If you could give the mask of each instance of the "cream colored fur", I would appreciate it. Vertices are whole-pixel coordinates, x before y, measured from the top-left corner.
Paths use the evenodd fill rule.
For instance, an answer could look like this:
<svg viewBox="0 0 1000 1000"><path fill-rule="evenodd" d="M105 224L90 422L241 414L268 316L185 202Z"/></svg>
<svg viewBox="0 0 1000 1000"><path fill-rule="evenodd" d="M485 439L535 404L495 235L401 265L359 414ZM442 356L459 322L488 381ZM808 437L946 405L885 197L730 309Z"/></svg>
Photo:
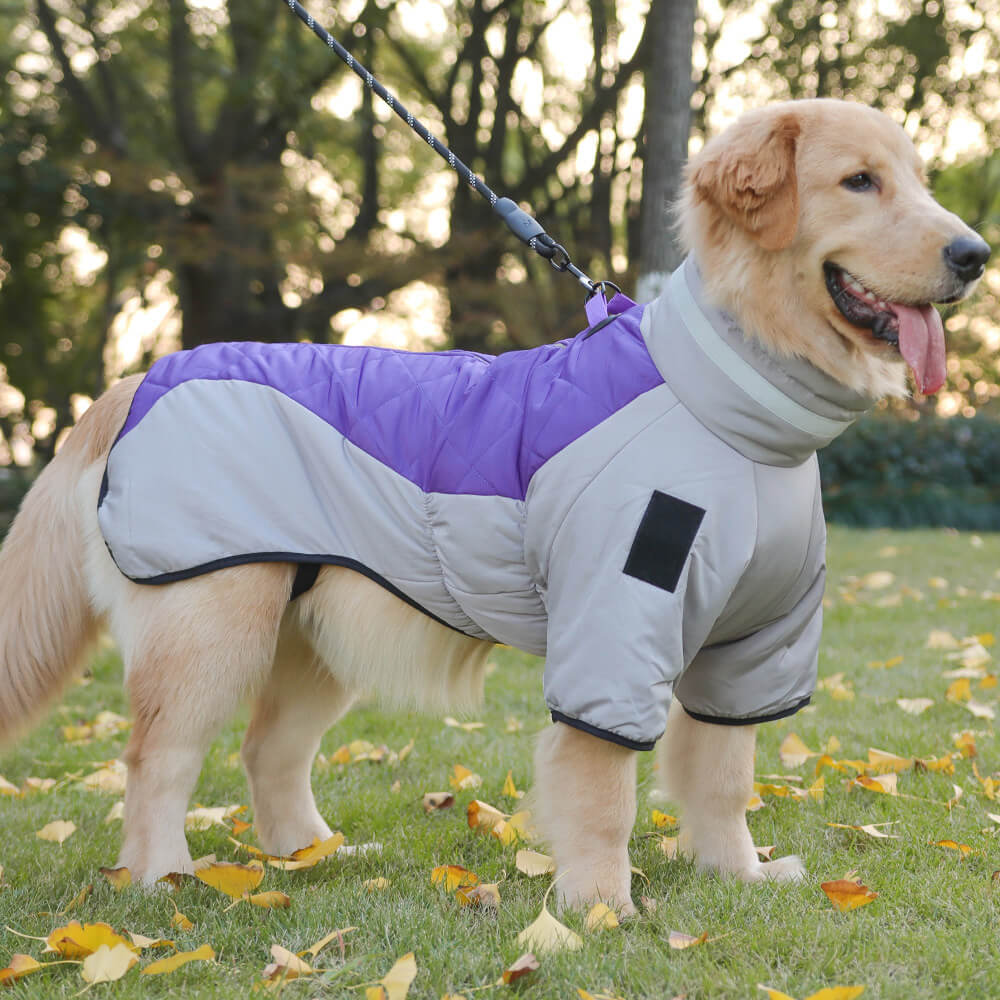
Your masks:
<svg viewBox="0 0 1000 1000"><path fill-rule="evenodd" d="M9 740L36 718L73 675L102 622L107 624L121 649L135 722L125 755L129 767L125 831L119 862L147 885L170 871L191 871L183 818L205 752L221 725L246 698L256 706L242 749L262 848L284 855L331 831L313 802L309 773L321 737L359 695L375 694L389 703L437 711L474 704L480 696L489 645L447 629L353 571L326 566L310 592L289 605L293 567L287 564L246 565L163 586L137 586L112 564L96 522L97 499L107 453L126 416L138 379L121 381L93 405L29 493L0 555L0 742ZM903 374L898 355L841 319L822 285L822 261L832 254L867 286L888 296L923 302L957 293L942 270L941 245L965 229L929 197L910 141L887 118L861 106L821 101L782 105L748 115L691 161L681 209L681 234L699 260L708 294L774 353L802 355L847 385L872 394L902 392ZM536 752L535 813L556 857L561 901L574 905L601 899L625 913L632 912L628 842L636 811L635 753L558 723L541 735ZM674 704L660 749L660 776L682 811L681 849L703 868L747 880L802 877L797 858L759 862L744 819L753 779L754 728L699 723ZM860 169L877 170L886 182L880 209L869 217L840 187L842 177Z"/></svg>

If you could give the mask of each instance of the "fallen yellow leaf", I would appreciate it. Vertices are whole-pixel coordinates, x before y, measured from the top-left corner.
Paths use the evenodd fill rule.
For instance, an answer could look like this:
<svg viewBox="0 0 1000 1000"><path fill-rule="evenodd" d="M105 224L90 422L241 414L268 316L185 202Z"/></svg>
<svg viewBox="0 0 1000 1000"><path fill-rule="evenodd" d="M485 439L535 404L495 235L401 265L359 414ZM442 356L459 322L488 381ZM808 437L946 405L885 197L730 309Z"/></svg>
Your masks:
<svg viewBox="0 0 1000 1000"><path fill-rule="evenodd" d="M555 862L550 856L528 849L520 849L515 856L515 865L518 870L527 875L532 877L541 875L550 874L555 871Z"/></svg>
<svg viewBox="0 0 1000 1000"><path fill-rule="evenodd" d="M537 919L517 936L517 943L540 953L550 952L564 948L572 950L580 948L583 942L580 936L554 918L547 909L547 898L556 882L552 881L543 898L542 910Z"/></svg>
<svg viewBox="0 0 1000 1000"><path fill-rule="evenodd" d="M107 868L100 868L99 870L106 878L116 891L120 891L130 885L132 881L130 872L127 867L122 867L113 869Z"/></svg>
<svg viewBox="0 0 1000 1000"><path fill-rule="evenodd" d="M878 894L857 880L845 878L822 883L821 888L838 911L845 912L869 904L877 898Z"/></svg>
<svg viewBox="0 0 1000 1000"><path fill-rule="evenodd" d="M121 943L113 946L102 945L83 960L81 974L85 981L91 984L115 981L121 978L139 961L130 944Z"/></svg>
<svg viewBox="0 0 1000 1000"><path fill-rule="evenodd" d="M651 815L654 826L660 828L676 826L678 822L677 818L671 815L664 813L654 808Z"/></svg>
<svg viewBox="0 0 1000 1000"><path fill-rule="evenodd" d="M58 820L49 823L36 832L36 837L51 842L61 844L76 831L76 827L74 823L70 821Z"/></svg>
<svg viewBox="0 0 1000 1000"><path fill-rule="evenodd" d="M383 978L379 981L384 989L387 1000L403 1000L407 995L409 988L417 973L417 966L413 952L409 952L400 958Z"/></svg>
<svg viewBox="0 0 1000 1000"><path fill-rule="evenodd" d="M265 979L273 982L293 979L312 974L315 970L307 963L292 952L280 945L274 943L270 950L273 961L265 967L262 974Z"/></svg>
<svg viewBox="0 0 1000 1000"><path fill-rule="evenodd" d="M497 824L507 819L507 815L487 803L474 798L467 807L467 822L470 829L492 831Z"/></svg>
<svg viewBox="0 0 1000 1000"><path fill-rule="evenodd" d="M346 837L339 831L324 841L315 838L311 845L294 851L287 859L269 859L268 863L274 867L286 870L299 870L315 866L318 862L335 853L344 845Z"/></svg>
<svg viewBox="0 0 1000 1000"><path fill-rule="evenodd" d="M432 884L444 883L444 888L448 891L453 891L459 888L475 886L479 883L479 877L466 868L455 865L444 865L432 868L431 877Z"/></svg>
<svg viewBox="0 0 1000 1000"><path fill-rule="evenodd" d="M855 825L827 822L828 826L836 828L848 829L865 833L873 838L888 839L899 839L898 835L884 833L877 827L891 825L898 821L889 821L876 824Z"/></svg>
<svg viewBox="0 0 1000 1000"><path fill-rule="evenodd" d="M523 797L524 792L517 789L512 777L512 772L510 769L507 773L502 790L502 794L508 797L519 799Z"/></svg>
<svg viewBox="0 0 1000 1000"><path fill-rule="evenodd" d="M793 768L799 766L812 756L818 756L818 753L810 750L797 734L789 733L782 742L779 748L779 756L784 767Z"/></svg>
<svg viewBox="0 0 1000 1000"><path fill-rule="evenodd" d="M195 878L233 898L239 898L256 888L264 878L264 867L259 861L253 861L246 865L233 862L217 862L195 871Z"/></svg>
<svg viewBox="0 0 1000 1000"><path fill-rule="evenodd" d="M478 906L482 908L495 910L499 908L500 896L498 884L494 883L484 883L477 886L469 887L460 887L455 891L456 898L461 906Z"/></svg>
<svg viewBox="0 0 1000 1000"><path fill-rule="evenodd" d="M192 961L213 961L216 956L213 948L207 943L194 950L183 952L178 952L174 955L155 961L141 970L141 975L156 975L170 973Z"/></svg>
<svg viewBox="0 0 1000 1000"><path fill-rule="evenodd" d="M361 883L363 888L370 892L377 892L384 891L392 885L391 880L385 877L378 877L365 880Z"/></svg>
<svg viewBox="0 0 1000 1000"><path fill-rule="evenodd" d="M668 937L668 944L672 949L680 950L705 943L708 939L708 933L707 931L696 937L691 936L681 932L671 931Z"/></svg>
<svg viewBox="0 0 1000 1000"><path fill-rule="evenodd" d="M477 774L460 764L453 765L453 773L449 781L452 787L458 790L474 789L479 787L482 783L482 778Z"/></svg>
<svg viewBox="0 0 1000 1000"><path fill-rule="evenodd" d="M971 853L972 849L969 845L957 843L953 840L947 839L934 842L935 846L939 846L948 849L956 851L965 856Z"/></svg>
<svg viewBox="0 0 1000 1000"><path fill-rule="evenodd" d="M869 765L878 775L890 772L899 773L912 767L915 759L911 757L905 758L889 752L869 747L868 754Z"/></svg>
<svg viewBox="0 0 1000 1000"><path fill-rule="evenodd" d="M77 921L73 921L52 931L46 939L46 952L58 952L63 958L72 959L83 958L105 945L110 949L122 943L133 951L138 950L107 923L82 924Z"/></svg>
<svg viewBox="0 0 1000 1000"><path fill-rule="evenodd" d="M247 897L248 901L252 904L264 908L289 908L291 904L291 898L285 893L280 891L272 890L261 893L252 894Z"/></svg>
<svg viewBox="0 0 1000 1000"><path fill-rule="evenodd" d="M897 774L890 773L876 776L859 775L849 784L874 792L897 796Z"/></svg>
<svg viewBox="0 0 1000 1000"><path fill-rule="evenodd" d="M896 700L897 706L907 713L915 716L921 714L934 705L933 699L927 698L915 698L911 699L905 698L900 698Z"/></svg>
<svg viewBox="0 0 1000 1000"><path fill-rule="evenodd" d="M353 926L340 929L336 929L325 936L314 944L303 953L308 954L313 958L332 941L337 940L343 955L344 947L343 935L358 929Z"/></svg>
<svg viewBox="0 0 1000 1000"><path fill-rule="evenodd" d="M39 962L31 956L16 953L11 956L9 965L5 968L0 969L0 984L9 984L44 968L44 964Z"/></svg>
<svg viewBox="0 0 1000 1000"><path fill-rule="evenodd" d="M603 903L597 903L588 912L585 926L588 931L594 931L614 928L619 926L619 921L614 910Z"/></svg>

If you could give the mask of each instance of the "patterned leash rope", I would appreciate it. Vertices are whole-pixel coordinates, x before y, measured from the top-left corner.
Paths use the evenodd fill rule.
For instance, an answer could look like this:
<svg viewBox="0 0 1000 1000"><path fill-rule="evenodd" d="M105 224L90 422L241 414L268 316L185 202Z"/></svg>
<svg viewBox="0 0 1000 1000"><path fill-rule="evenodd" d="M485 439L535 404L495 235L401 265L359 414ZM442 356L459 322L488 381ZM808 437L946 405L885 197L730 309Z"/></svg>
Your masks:
<svg viewBox="0 0 1000 1000"><path fill-rule="evenodd" d="M594 282L572 262L565 248L547 234L541 224L509 198L499 196L469 167L448 148L359 62L305 10L297 0L285 0L288 6L310 30L343 60L346 64L372 91L458 173L460 177L485 199L513 233L532 250L548 261L555 270L571 274L587 291L589 298L608 289L619 290L612 282Z"/></svg>

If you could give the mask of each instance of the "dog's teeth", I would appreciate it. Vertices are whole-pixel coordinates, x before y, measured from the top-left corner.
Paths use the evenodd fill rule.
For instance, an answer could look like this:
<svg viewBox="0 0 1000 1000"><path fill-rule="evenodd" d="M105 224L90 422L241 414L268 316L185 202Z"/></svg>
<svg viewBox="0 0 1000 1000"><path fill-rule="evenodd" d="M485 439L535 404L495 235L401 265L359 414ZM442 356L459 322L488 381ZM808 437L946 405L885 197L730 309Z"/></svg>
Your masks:
<svg viewBox="0 0 1000 1000"><path fill-rule="evenodd" d="M851 288L856 291L864 294L865 290L861 284L855 279L851 278L848 283Z"/></svg>

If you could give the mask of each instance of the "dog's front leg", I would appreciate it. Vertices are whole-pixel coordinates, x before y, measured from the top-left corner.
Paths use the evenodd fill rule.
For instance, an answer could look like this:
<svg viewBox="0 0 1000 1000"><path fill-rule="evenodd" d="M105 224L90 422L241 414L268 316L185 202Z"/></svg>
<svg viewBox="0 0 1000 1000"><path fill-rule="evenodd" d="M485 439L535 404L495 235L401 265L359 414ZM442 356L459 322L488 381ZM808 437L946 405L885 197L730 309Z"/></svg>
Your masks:
<svg viewBox="0 0 1000 1000"><path fill-rule="evenodd" d="M761 881L765 879L796 880L805 876L801 861L794 855L763 864L758 858L746 821L746 807L752 794L754 774L755 727L703 723L689 716L676 699L671 706L666 732L660 744L659 770L665 791L681 808L680 852L694 859L700 868L735 876L745 881Z"/></svg>
<svg viewBox="0 0 1000 1000"><path fill-rule="evenodd" d="M558 722L540 735L535 754L535 780L533 812L540 832L551 845L557 868L559 902L571 906L601 901L625 916L634 912L630 894L631 872L628 843L636 812L636 753Z"/></svg>

